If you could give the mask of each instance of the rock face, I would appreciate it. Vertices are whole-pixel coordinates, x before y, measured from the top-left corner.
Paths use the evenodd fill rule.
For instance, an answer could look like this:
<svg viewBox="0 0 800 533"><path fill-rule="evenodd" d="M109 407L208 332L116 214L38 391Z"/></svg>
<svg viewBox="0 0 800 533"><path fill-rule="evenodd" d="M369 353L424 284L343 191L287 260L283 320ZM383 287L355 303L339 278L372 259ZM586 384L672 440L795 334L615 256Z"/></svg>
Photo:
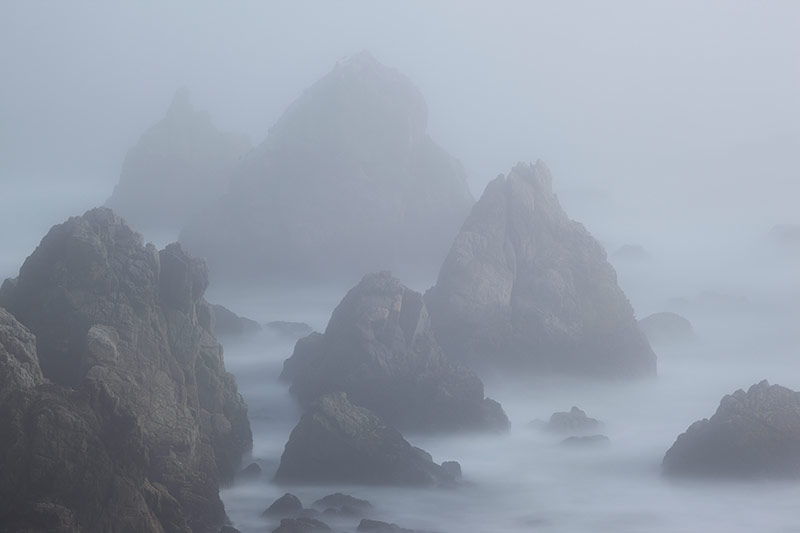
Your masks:
<svg viewBox="0 0 800 533"><path fill-rule="evenodd" d="M468 361L478 368L485 366L515 370L553 371L596 376L653 376L656 369L656 358L646 339L637 326L632 307L618 285L615 271L607 261L604 250L582 225L569 219L553 193L549 169L540 161L534 165L518 164L506 178L500 176L491 182L465 222L442 267L436 285L425 294L436 336L446 354L455 359Z"/></svg>
<svg viewBox="0 0 800 533"><path fill-rule="evenodd" d="M292 432L284 450L276 476L276 481L286 483L345 483L379 485L414 485L418 486L450 484L454 481L445 469L434 463L426 452L410 445L398 431L388 426L372 412L349 402L344 392L323 396L306 412Z"/></svg>
<svg viewBox="0 0 800 533"><path fill-rule="evenodd" d="M218 336L238 336L256 333L261 330L260 324L250 319L240 316L221 305L215 304L211 306L214 317L212 332Z"/></svg>
<svg viewBox="0 0 800 533"><path fill-rule="evenodd" d="M141 230L169 230L176 234L191 217L223 195L229 183L234 167L251 146L246 136L220 132L214 125L206 112L195 110L190 103L188 92L183 88L177 92L164 118L148 130L128 152L123 164L119 183L106 203Z"/></svg>
<svg viewBox="0 0 800 533"><path fill-rule="evenodd" d="M233 479L242 455L253 444L246 409L232 376L224 370L221 348L210 332L212 311L202 297L208 282L205 266L174 244L159 252L151 245L144 246L140 236L111 211L100 207L52 228L22 267L18 278L6 281L0 291L0 303L35 335L41 372L48 381L28 394L28 403L1 421L4 435L17 435L0 443L3 452L19 454L31 477L39 467L44 476L54 464L64 477L56 482L15 484L14 500L23 506L56 501L82 530L218 531L226 518L218 493L220 480ZM106 501L103 491L119 490L118 500ZM18 517L20 524L34 524L36 514ZM103 512L88 510L86 505L102 505ZM87 473L76 479L74 471ZM128 523L127 513L135 514Z"/></svg>
<svg viewBox="0 0 800 533"><path fill-rule="evenodd" d="M311 280L349 279L368 271L404 267L434 271L474 201L468 189L462 166L426 135L427 111L423 96L403 74L382 65L365 52L338 63L335 69L304 92L272 127L266 140L247 157L236 173L227 194L219 203L189 224L179 239L191 252L207 258L215 279L236 280L244 278Z"/></svg>
<svg viewBox="0 0 800 533"><path fill-rule="evenodd" d="M665 474L676 476L757 478L765 477L786 478L800 478L800 393L778 385L771 385L765 380L753 386L746 392L739 390L723 398L715 414L710 418L695 422L676 441L664 457L662 465Z"/></svg>
<svg viewBox="0 0 800 533"><path fill-rule="evenodd" d="M387 272L366 275L357 286L351 289L334 311L324 334L315 333L297 342L293 356L285 362L282 377L292 383L291 390L305 407L328 392L345 391L352 402L372 410L388 423L398 428L429 431L468 430L479 429L506 430L510 424L498 402L484 398L483 384L473 372L448 361L435 341L425 305L420 294L407 288Z"/></svg>
<svg viewBox="0 0 800 533"><path fill-rule="evenodd" d="M689 343L697 340L697 336L690 321L684 317L678 314L670 312L659 312L648 316L639 321L639 327L645 334L650 342L654 344L672 344Z"/></svg>
<svg viewBox="0 0 800 533"><path fill-rule="evenodd" d="M587 416L585 412L577 407L573 406L569 412L559 412L553 413L545 427L546 430L577 435L585 435L596 431L602 429L603 424L597 420Z"/></svg>

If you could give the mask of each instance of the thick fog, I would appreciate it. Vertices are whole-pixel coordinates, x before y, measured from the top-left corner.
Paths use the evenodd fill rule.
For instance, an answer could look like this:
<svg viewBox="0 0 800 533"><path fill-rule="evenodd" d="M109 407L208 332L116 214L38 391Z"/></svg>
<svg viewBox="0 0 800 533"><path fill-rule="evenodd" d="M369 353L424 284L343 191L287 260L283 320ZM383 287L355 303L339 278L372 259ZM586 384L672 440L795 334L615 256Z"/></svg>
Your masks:
<svg viewBox="0 0 800 533"><path fill-rule="evenodd" d="M402 432L411 443L430 452L436 461L459 460L466 482L455 490L313 485L290 488L305 504L337 490L372 500L378 519L430 531L791 531L797 529L797 482L671 482L661 477L663 455L692 422L712 416L724 395L767 379L798 391L800 386L800 3L743 1L671 2L483 2L471 1L429 2L33 2L11 1L0 4L0 278L13 277L50 227L107 201L117 183L127 154L149 128L164 118L178 88L188 88L194 108L206 111L220 131L246 134L257 149L292 102L346 58L367 50L379 62L406 75L427 103L427 134L463 165L469 189L477 201L490 181L519 162L546 162L561 206L600 242L638 319L666 310L688 317L699 339L689 344L651 343L659 361L656 379L613 382L546 376L512 379L499 373L482 373L487 395L503 404L512 426L510 435L446 436ZM236 482L221 492L229 518L242 532L273 529L259 514L287 489L270 481L301 410L277 378L296 341L263 331L250 338L222 338L226 363L249 407L254 436L253 458L265 471L261 479ZM342 281L279 289L274 283L233 288L215 280L213 268L206 298L262 324L275 320L302 321L324 332L333 309L366 271ZM607 447L565 452L554 437L529 424L574 405L606 423ZM423 293L436 282L437 270L401 281ZM179 228L143 234L160 248L178 238ZM356 527L339 516L330 521L336 531Z"/></svg>

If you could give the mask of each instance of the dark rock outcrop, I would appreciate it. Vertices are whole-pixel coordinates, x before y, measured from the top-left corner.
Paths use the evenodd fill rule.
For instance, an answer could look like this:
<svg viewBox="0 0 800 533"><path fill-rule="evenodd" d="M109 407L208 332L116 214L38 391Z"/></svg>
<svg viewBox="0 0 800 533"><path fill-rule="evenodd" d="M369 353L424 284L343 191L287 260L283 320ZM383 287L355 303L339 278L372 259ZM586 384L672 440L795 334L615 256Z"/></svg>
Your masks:
<svg viewBox="0 0 800 533"><path fill-rule="evenodd" d="M403 528L395 524L376 520L362 519L357 528L357 531L369 533L416 533L414 530Z"/></svg>
<svg viewBox="0 0 800 533"><path fill-rule="evenodd" d="M279 527L274 529L272 533L318 533L327 531L331 531L331 529L328 525L321 521L313 518L305 517L298 518L282 519Z"/></svg>
<svg viewBox="0 0 800 533"><path fill-rule="evenodd" d="M277 334L288 338L299 339L313 333L313 328L309 325L303 322L273 321L265 324L265 328Z"/></svg>
<svg viewBox="0 0 800 533"><path fill-rule="evenodd" d="M214 125L206 112L196 110L190 105L188 91L181 89L175 95L164 119L149 129L128 152L124 161L119 182L106 204L143 231L158 230L173 232L173 239L188 220L223 195L230 181L233 169L251 146L246 136L220 132Z"/></svg>
<svg viewBox="0 0 800 533"><path fill-rule="evenodd" d="M437 267L473 202L461 164L426 135L427 111L423 96L405 76L381 64L365 52L338 63L332 71L303 93L273 126L264 142L247 156L235 174L228 192L215 206L189 224L179 238L188 250L207 258L215 279L315 280L349 279L364 272L403 266L430 274Z"/></svg>
<svg viewBox="0 0 800 533"><path fill-rule="evenodd" d="M594 448L608 445L610 441L608 437L604 435L596 434L598 435L576 436L570 436L559 443L563 446L571 448Z"/></svg>
<svg viewBox="0 0 800 533"><path fill-rule="evenodd" d="M460 463L456 461L445 461L441 465L450 475L453 479L458 480L462 479L462 471Z"/></svg>
<svg viewBox="0 0 800 533"><path fill-rule="evenodd" d="M369 501L353 497L353 496L341 493L335 493L326 496L316 501L312 505L316 508L322 510L327 513L333 512L335 514L350 516L362 515L371 512L372 506Z"/></svg>
<svg viewBox="0 0 800 533"><path fill-rule="evenodd" d="M746 393L741 389L723 398L715 414L710 418L695 422L679 437L664 457L662 465L665 474L675 476L697 477L778 478L800 478L800 393L778 385L770 385L766 380L752 386Z"/></svg>
<svg viewBox="0 0 800 533"><path fill-rule="evenodd" d="M256 479L262 476L262 467L257 463L253 462L249 464L243 469L239 472L238 477L241 479Z"/></svg>
<svg viewBox="0 0 800 533"><path fill-rule="evenodd" d="M0 421L0 434L9 438L0 442L0 455L18 458L7 467L27 469L3 478L20 480L9 500L34 514L14 515L19 524L36 524L42 505L82 530L218 531L226 519L219 493L219 481L232 479L252 441L246 408L232 376L225 371L221 348L210 332L210 308L202 297L208 282L205 266L172 244L159 253L152 245L144 246L140 236L108 209L96 209L52 228L20 270L19 277L5 282L0 292L0 303L35 335L41 373L48 381L23 395L15 386L9 397L25 403L8 410L9 416ZM37 467L45 478L37 482Z"/></svg>
<svg viewBox="0 0 800 533"><path fill-rule="evenodd" d="M301 501L294 495L290 493L286 493L273 503L261 514L265 516L278 516L282 517L299 516L303 511L303 506Z"/></svg>
<svg viewBox="0 0 800 533"><path fill-rule="evenodd" d="M484 398L483 384L473 372L448 360L443 354L434 337L422 295L404 286L387 272L366 275L357 286L350 290L334 311L324 334L315 333L297 342L293 356L285 361L282 378L292 383L291 390L305 407L327 392L345 391L351 401L373 411L391 425L404 429L436 431L483 429L506 430L510 424L498 402Z"/></svg>
<svg viewBox="0 0 800 533"><path fill-rule="evenodd" d="M639 326L652 344L681 344L693 342L697 340L697 336L690 321L681 315L671 312L660 312L649 315L639 321Z"/></svg>
<svg viewBox="0 0 800 533"><path fill-rule="evenodd" d="M285 447L276 476L276 481L284 483L346 483L380 485L414 485L418 486L450 484L454 481L445 469L434 463L426 452L410 445L398 431L386 425L378 416L366 409L350 403L344 393L336 393L322 397L310 407L293 430Z"/></svg>
<svg viewBox="0 0 800 533"><path fill-rule="evenodd" d="M241 336L256 333L261 330L261 326L257 322L239 315L221 305L215 304L211 306L214 317L212 329L213 335L222 336Z"/></svg>
<svg viewBox="0 0 800 533"><path fill-rule="evenodd" d="M425 296L437 339L449 357L470 362L475 368L488 367L514 370L551 371L606 377L653 376L656 369L656 357L637 325L631 305L618 285L615 271L606 259L605 251L582 225L569 219L553 193L549 169L540 161L533 165L517 164L506 178L500 176L491 182L465 222L442 267L436 284Z"/></svg>
<svg viewBox="0 0 800 533"><path fill-rule="evenodd" d="M554 412L545 426L546 430L563 433L569 433L573 435L592 433L602 428L603 424L594 418L588 417L584 411L574 406L573 406L569 412Z"/></svg>

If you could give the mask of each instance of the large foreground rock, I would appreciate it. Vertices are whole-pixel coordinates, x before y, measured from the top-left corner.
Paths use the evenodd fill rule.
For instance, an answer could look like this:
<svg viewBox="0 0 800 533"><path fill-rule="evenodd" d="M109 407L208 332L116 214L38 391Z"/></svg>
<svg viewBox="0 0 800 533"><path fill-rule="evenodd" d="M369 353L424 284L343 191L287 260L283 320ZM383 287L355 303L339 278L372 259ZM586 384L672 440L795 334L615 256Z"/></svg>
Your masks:
<svg viewBox="0 0 800 533"><path fill-rule="evenodd" d="M237 171L226 196L185 228L179 240L193 253L207 258L215 278L235 282L247 277L268 280L348 280L365 272L386 269L424 270L428 275L436 270L474 201L469 191L462 166L426 135L427 107L418 89L402 74L377 62L366 52L343 61L299 97L271 129L266 140L249 154Z"/></svg>
<svg viewBox="0 0 800 533"><path fill-rule="evenodd" d="M292 383L291 390L305 407L327 392L345 391L351 401L375 412L388 423L403 429L437 431L486 429L505 430L510 424L499 403L484 397L483 384L473 372L462 366L450 362L443 354L433 335L425 305L420 294L404 286L387 272L366 275L357 286L350 290L334 311L324 334L313 334L297 342L293 356L285 362L282 378Z"/></svg>
<svg viewBox="0 0 800 533"><path fill-rule="evenodd" d="M52 228L20 270L19 278L3 283L0 303L35 335L42 378L13 378L9 387L2 387L7 407L0 422L0 455L13 472L1 478L10 480L2 501L20 526L35 528L51 511L85 531L218 531L226 517L218 494L220 481L232 478L252 440L246 409L232 376L225 371L221 348L210 332L212 311L202 297L208 283L205 265L172 244L159 253L110 210L101 207ZM11 342L16 354L25 343ZM36 368L31 362L21 369Z"/></svg>
<svg viewBox="0 0 800 533"><path fill-rule="evenodd" d="M709 419L704 419L693 424L679 437L664 457L662 466L665 474L677 476L757 478L761 477L790 478L800 478L800 393L778 385L771 385L765 380L745 391L739 390L723 398L715 414Z"/></svg>
<svg viewBox="0 0 800 533"><path fill-rule="evenodd" d="M518 164L506 177L500 176L490 183L465 222L442 267L436 285L425 295L436 336L447 356L483 367L538 371L553 371L596 376L653 376L656 370L656 358L647 340L638 328L631 305L618 285L615 271L606 259L605 251L582 225L569 219L553 193L549 169L540 161L534 165Z"/></svg>
<svg viewBox="0 0 800 533"><path fill-rule="evenodd" d="M194 109L189 100L188 90L182 89L176 93L165 117L142 135L137 144L128 151L124 161L119 181L106 205L112 208L141 230L169 230L174 238L190 218L223 195L229 184L234 167L251 147L246 136L222 132L215 127L208 113Z"/></svg>
<svg viewBox="0 0 800 533"><path fill-rule="evenodd" d="M387 425L373 413L368 410L350 403L344 393L335 393L320 398L303 416L292 432L284 450L276 476L276 481L288 483L331 483L385 485L414 485L418 486L450 484L455 481L447 470L433 462L429 454L410 445L397 430Z"/></svg>

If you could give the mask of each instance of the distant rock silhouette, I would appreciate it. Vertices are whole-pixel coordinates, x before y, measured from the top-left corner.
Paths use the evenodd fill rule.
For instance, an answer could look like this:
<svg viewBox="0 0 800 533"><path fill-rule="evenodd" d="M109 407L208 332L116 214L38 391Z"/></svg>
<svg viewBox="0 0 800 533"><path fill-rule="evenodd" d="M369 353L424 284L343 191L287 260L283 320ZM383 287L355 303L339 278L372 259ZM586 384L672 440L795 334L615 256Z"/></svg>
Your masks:
<svg viewBox="0 0 800 533"><path fill-rule="evenodd" d="M252 320L238 315L232 311L221 305L215 304L211 306L214 314L213 331L214 335L231 336L238 336L252 334L261 330L261 325L257 322Z"/></svg>
<svg viewBox="0 0 800 533"><path fill-rule="evenodd" d="M124 161L119 182L106 203L142 231L169 230L176 236L188 220L221 196L227 189L234 168L251 146L246 136L221 132L214 126L207 112L195 110L189 100L188 90L182 88L175 95L165 117L149 129L128 152Z"/></svg>
<svg viewBox="0 0 800 533"><path fill-rule="evenodd" d="M651 343L656 344L687 343L697 341L697 336L691 323L689 320L678 314L670 312L659 312L648 316L639 321L639 326Z"/></svg>
<svg viewBox="0 0 800 533"><path fill-rule="evenodd" d="M429 454L410 445L398 431L388 426L372 412L349 402L344 392L323 396L311 406L293 430L284 450L276 476L276 481L291 483L337 483L381 485L406 485L419 486L452 484L454 480L448 471L432 461Z"/></svg>
<svg viewBox="0 0 800 533"><path fill-rule="evenodd" d="M603 427L602 423L595 419L587 416L585 412L577 407L573 406L569 412L559 412L553 413L544 428L550 431L570 434L574 436L591 434L597 431Z"/></svg>
<svg viewBox="0 0 800 533"><path fill-rule="evenodd" d="M696 477L779 478L800 478L800 393L778 385L770 385L766 380L752 386L746 393L741 389L723 398L715 414L710 418L693 423L676 441L666 454L662 464L664 473L673 476Z"/></svg>
<svg viewBox="0 0 800 533"><path fill-rule="evenodd" d="M20 269L19 277L5 282L0 290L0 301L36 338L39 373L32 350L32 337L4 313L3 323L11 325L12 373L2 370L2 394L12 391L0 404L0 456L14 459L1 464L0 522L15 529L38 528L38 524L70 524L67 529L90 531L174 531L217 532L227 519L218 494L220 480L232 479L252 441L246 408L232 376L225 371L221 348L210 332L210 307L202 298L208 282L204 263L187 255L176 243L159 252L111 211L100 207L52 228ZM9 336L3 332L0 339L5 348Z"/></svg>
<svg viewBox="0 0 800 533"><path fill-rule="evenodd" d="M439 264L473 202L461 164L427 136L427 109L422 95L404 75L379 63L366 52L342 61L292 103L270 131L265 141L250 153L238 169L226 195L210 209L194 219L181 234L180 241L193 253L206 257L216 280L236 282L244 279L342 281L370 270L407 268L432 272Z"/></svg>
<svg viewBox="0 0 800 533"><path fill-rule="evenodd" d="M607 446L610 442L608 436L597 434L596 435L576 436L571 436L563 440L560 444L565 447L572 448L595 448L603 446Z"/></svg>
<svg viewBox="0 0 800 533"><path fill-rule="evenodd" d="M366 275L357 286L350 290L334 311L324 334L315 333L297 342L293 355L284 364L282 378L292 383L291 390L305 406L328 392L345 391L352 402L372 410L389 423L402 429L430 431L477 430L506 430L510 424L499 403L484 397L483 384L473 372L448 360L442 353L434 338L426 308L421 295L405 286L388 272Z"/></svg>
<svg viewBox="0 0 800 533"><path fill-rule="evenodd" d="M273 321L265 324L265 328L279 335L289 338L299 339L313 333L313 328L309 325L303 322Z"/></svg>
<svg viewBox="0 0 800 533"><path fill-rule="evenodd" d="M637 325L631 305L618 285L615 271L607 261L604 250L582 225L569 219L553 193L549 169L540 161L533 165L517 164L507 177L500 176L491 182L465 222L442 267L436 284L425 296L437 338L448 357L469 362L477 368L488 367L519 371L553 371L596 376L619 377L652 376L656 370L656 357Z"/></svg>

